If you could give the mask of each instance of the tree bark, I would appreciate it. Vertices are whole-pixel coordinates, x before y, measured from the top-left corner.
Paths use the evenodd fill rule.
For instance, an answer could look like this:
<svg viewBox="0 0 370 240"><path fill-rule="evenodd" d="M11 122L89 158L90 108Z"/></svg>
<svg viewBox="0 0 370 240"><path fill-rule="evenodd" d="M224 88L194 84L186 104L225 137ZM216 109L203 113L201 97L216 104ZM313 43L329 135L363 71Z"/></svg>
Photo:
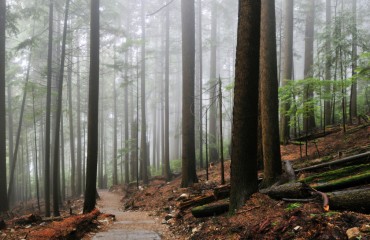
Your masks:
<svg viewBox="0 0 370 240"><path fill-rule="evenodd" d="M216 107L217 97L216 93L217 85L217 77L216 73L217 61L217 6L214 0L212 3L211 18L211 43L210 66L210 79L209 83L210 87L210 95L209 118L209 161L212 163L218 161L217 140L217 131L216 127L217 117L217 111Z"/></svg>
<svg viewBox="0 0 370 240"><path fill-rule="evenodd" d="M6 109L5 102L6 104L5 93L5 76L6 54L5 44L6 42L6 31L5 27L6 23L6 0L0 0L0 213L4 212L8 210L7 180L6 155Z"/></svg>
<svg viewBox="0 0 370 240"><path fill-rule="evenodd" d="M283 78L281 82L282 87L286 86L289 81L293 79L293 30L294 18L293 20L294 14L294 0L285 0L285 9L284 32L285 37L284 46L284 55L283 74ZM290 117L288 113L287 113L290 109L290 102L286 102L281 104L280 119L280 140L283 144L287 144L290 137Z"/></svg>
<svg viewBox="0 0 370 240"><path fill-rule="evenodd" d="M70 65L68 69L68 80L67 84L68 90L68 105L69 111L68 109L69 123L69 129L70 135L69 133L70 141L70 148L71 154L70 152L71 162L71 194L72 196L76 196L75 178L76 174L75 165L76 167L75 160L75 147L74 134L73 117L72 96L72 61L70 61Z"/></svg>
<svg viewBox="0 0 370 240"><path fill-rule="evenodd" d="M305 40L305 50L304 73L304 79L308 79L313 77L313 61L314 47L313 49L314 41L314 33L315 11L315 0L310 0L308 8L306 15ZM312 102L314 95L313 86L307 84L304 89L303 95L305 104L306 104L306 108L304 112L303 128L306 133L316 127L315 121L314 106Z"/></svg>
<svg viewBox="0 0 370 240"><path fill-rule="evenodd" d="M141 173L142 179L144 184L148 184L149 180L148 178L148 174L147 155L148 157L147 148L146 113L146 86L145 82L146 66L146 59L145 61L146 54L146 46L145 42L146 38L145 15L145 0L141 0L141 20L142 34L141 39L142 37L141 52L141 150Z"/></svg>
<svg viewBox="0 0 370 240"><path fill-rule="evenodd" d="M183 105L182 110L182 178L181 187L188 187L199 181L196 174L195 149L195 136L194 99L194 94L195 50L195 23L194 0L182 0L181 3L182 36L182 67L183 71L182 92Z"/></svg>
<svg viewBox="0 0 370 240"><path fill-rule="evenodd" d="M325 63L325 80L331 80L331 68L332 64L331 57L331 20L332 22L331 15L331 0L326 0L326 30L325 51L325 56L326 54ZM324 119L325 126L332 124L332 117L331 119L332 111L331 103L330 99L326 99L324 103L324 113L325 121ZM325 88L325 94L330 94L331 89L330 85Z"/></svg>
<svg viewBox="0 0 370 240"><path fill-rule="evenodd" d="M60 136L62 109L63 86L65 62L66 46L67 29L69 9L70 0L66 0L65 14L64 23L62 46L61 60L59 76L58 85L58 95L56 117L55 130L54 137L55 135L54 144L54 155L53 160L54 158L53 169L53 212L54 216L60 216L59 209L59 202L60 178L59 180L60 174L59 168L60 166Z"/></svg>
<svg viewBox="0 0 370 240"><path fill-rule="evenodd" d="M353 20L353 24L352 45L352 76L356 76L357 60L358 56L357 55L357 46L358 42L357 29L357 0L352 0L352 8ZM352 122L354 118L358 117L357 116L357 81L355 77L351 86L350 105L350 122Z"/></svg>
<svg viewBox="0 0 370 240"><path fill-rule="evenodd" d="M50 126L51 104L51 95L52 73L52 68L53 46L53 11L54 9L53 4L53 0L50 0L49 7L49 31L48 48L47 71L47 86L46 109L45 132L45 164L44 183L44 187L45 209L45 216L50 218Z"/></svg>
<svg viewBox="0 0 370 240"><path fill-rule="evenodd" d="M165 57L165 112L165 116L164 121L165 119L164 130L164 138L165 136L164 143L164 176L166 179L166 181L170 181L171 179L170 161L169 150L169 123L170 125L169 118L169 79L170 57L170 20L169 7L167 7L166 12L166 36Z"/></svg>
<svg viewBox="0 0 370 240"><path fill-rule="evenodd" d="M231 175L230 211L232 212L241 207L250 196L258 190L257 164L255 160L257 155L257 132L259 88L259 64L260 28L261 6L260 1L244 0L239 0L239 15L237 44L236 71L234 93L233 121L232 132Z"/></svg>
<svg viewBox="0 0 370 240"><path fill-rule="evenodd" d="M278 114L278 85L277 66L275 16L275 2L268 0L261 0L261 28L260 63L260 91L261 109L262 143L264 170L263 186L269 186L276 182L282 173L281 154L280 152Z"/></svg>
<svg viewBox="0 0 370 240"><path fill-rule="evenodd" d="M98 136L98 118L99 108L98 110L99 102L99 64L100 34L99 32L100 26L99 0L91 0L91 15L90 52L90 71L89 88L88 121L88 143L86 177L86 188L83 212L86 213L91 212L95 208L96 202L96 186L97 170Z"/></svg>

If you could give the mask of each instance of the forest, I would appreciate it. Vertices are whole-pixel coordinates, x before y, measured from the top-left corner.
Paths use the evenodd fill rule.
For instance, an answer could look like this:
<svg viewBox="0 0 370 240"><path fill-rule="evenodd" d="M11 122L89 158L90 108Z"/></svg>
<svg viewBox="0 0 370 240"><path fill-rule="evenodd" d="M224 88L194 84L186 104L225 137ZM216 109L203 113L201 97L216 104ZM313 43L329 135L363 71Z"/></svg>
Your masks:
<svg viewBox="0 0 370 240"><path fill-rule="evenodd" d="M0 239L301 239L370 239L370 15L370 2L366 0L130 0L0 0Z"/></svg>

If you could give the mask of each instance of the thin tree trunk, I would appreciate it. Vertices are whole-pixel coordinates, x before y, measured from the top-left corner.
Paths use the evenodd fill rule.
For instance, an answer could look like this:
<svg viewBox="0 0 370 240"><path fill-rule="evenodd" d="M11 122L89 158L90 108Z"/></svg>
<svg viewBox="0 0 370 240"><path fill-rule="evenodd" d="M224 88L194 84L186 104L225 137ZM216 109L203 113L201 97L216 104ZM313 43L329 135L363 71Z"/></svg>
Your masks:
<svg viewBox="0 0 370 240"><path fill-rule="evenodd" d="M53 0L50 0L49 7L49 31L48 48L47 71L47 87L46 110L45 133L45 156L44 187L45 209L45 216L50 218L50 126L51 104L51 92L52 72L53 36Z"/></svg>
<svg viewBox="0 0 370 240"><path fill-rule="evenodd" d="M145 0L141 0L141 20L142 34L141 39L142 37L141 54L141 170L142 178L145 185L149 182L148 176L147 155L148 155L147 150L147 146L146 125L146 94L145 73L146 75L145 69L146 65L145 56L146 58L145 52L146 46L145 42L146 38L145 23Z"/></svg>
<svg viewBox="0 0 370 240"><path fill-rule="evenodd" d="M68 91L68 106L69 126L70 147L71 167L71 196L76 196L76 189L75 178L76 174L75 165L76 167L75 160L75 139L74 132L73 117L72 96L72 61L70 61L68 69L68 79L67 83Z"/></svg>
<svg viewBox="0 0 370 240"><path fill-rule="evenodd" d="M113 72L114 70L113 87L113 109L114 113L113 126L113 170L112 168L113 176L113 185L117 185L118 183L118 175L117 168L118 170L117 161L117 130L118 132L117 125L117 96L116 85L116 81L115 77L116 73L115 66ZM114 67L116 64L116 58L114 55Z"/></svg>
<svg viewBox="0 0 370 240"><path fill-rule="evenodd" d="M37 132L36 121L35 106L35 102L34 85L32 88L32 99L33 117L33 121L34 139L34 144L35 160L34 158L35 164L34 168L36 186L36 190L37 204L39 212L41 212L40 203L39 185L38 166L38 158L37 139Z"/></svg>
<svg viewBox="0 0 370 240"><path fill-rule="evenodd" d="M170 22L169 9L167 6L166 13L166 36L165 57L165 108L164 129L164 176L167 182L171 180L170 160L169 151L169 95L169 79L170 57Z"/></svg>
<svg viewBox="0 0 370 240"><path fill-rule="evenodd" d="M4 212L8 210L7 180L6 155L6 109L5 102L6 104L5 87L5 76L6 54L5 44L6 42L6 31L5 27L6 23L6 0L0 0L0 204L0 213ZM13 111L10 108L9 111Z"/></svg>
<svg viewBox="0 0 370 240"><path fill-rule="evenodd" d="M199 131L200 135L199 134L200 144L199 149L200 153L199 162L200 168L204 168L203 159L203 98L203 54L202 33L202 1L198 0L198 31L199 45L198 49L199 53L199 87L200 91L199 98L199 127L200 127Z"/></svg>
<svg viewBox="0 0 370 240"><path fill-rule="evenodd" d="M357 0L352 0L352 7L353 21L352 48L352 76L356 75L357 61L357 44L358 40L357 33ZM355 77L351 86L350 107L350 121L351 123L355 117L356 119L357 115L357 81Z"/></svg>
<svg viewBox="0 0 370 240"><path fill-rule="evenodd" d="M325 61L325 80L331 80L331 68L332 64L331 57L331 0L326 0L326 35L325 52L326 56ZM324 119L325 117L324 124L325 122L324 129L328 125L332 124L332 120L331 115L332 114L331 103L330 99L326 99L324 103ZM325 94L330 94L331 89L330 85L325 88Z"/></svg>
<svg viewBox="0 0 370 240"><path fill-rule="evenodd" d="M216 71L217 63L217 6L215 2L212 3L211 30L211 43L210 66L210 104L209 109L210 107L209 114L210 114L209 119L209 146L210 162L214 162L218 161L218 156L216 136L217 108L216 109L217 95L216 97L217 81Z"/></svg>
<svg viewBox="0 0 370 240"><path fill-rule="evenodd" d="M80 67L80 54L78 51L77 60L77 70L76 68L77 74L77 153L76 174L76 195L79 196L82 194L82 166L81 168L82 160L82 145L81 140L82 142L81 129L81 88Z"/></svg>
<svg viewBox="0 0 370 240"><path fill-rule="evenodd" d="M63 84L64 76L65 57L66 47L67 28L69 9L70 0L66 0L64 24L62 44L61 62L59 75L58 86L58 96L56 117L55 130L54 148L54 152L53 177L53 212L54 216L60 216L59 207L59 193L60 173L59 169L60 165L60 152L59 154L60 148L60 130L62 111Z"/></svg>
<svg viewBox="0 0 370 240"><path fill-rule="evenodd" d="M292 80L293 72L293 34L294 0L285 0L285 21L284 32L285 36L284 47L284 55L283 74L283 78L281 82L282 87L286 86L289 81ZM281 104L280 119L280 140L283 144L287 144L290 137L290 117L288 113L291 105L289 101Z"/></svg>
<svg viewBox="0 0 370 240"><path fill-rule="evenodd" d="M314 33L315 11L315 0L309 0L309 6L306 17L305 41L305 52L304 75L304 79L308 79L313 77L313 57ZM306 104L306 107L304 115L303 127L305 132L309 131L316 127L315 120L314 108L314 104L310 103L313 99L314 95L313 88L310 84L306 84L304 92L304 100Z"/></svg>

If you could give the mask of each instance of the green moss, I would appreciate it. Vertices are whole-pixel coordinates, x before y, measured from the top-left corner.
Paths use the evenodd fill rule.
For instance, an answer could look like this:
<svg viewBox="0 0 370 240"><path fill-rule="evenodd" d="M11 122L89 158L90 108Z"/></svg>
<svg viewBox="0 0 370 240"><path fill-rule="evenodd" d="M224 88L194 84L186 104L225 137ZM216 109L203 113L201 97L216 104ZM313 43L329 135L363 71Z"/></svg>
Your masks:
<svg viewBox="0 0 370 240"><path fill-rule="evenodd" d="M362 165L358 165L346 167L335 170L330 171L310 176L302 180L304 182L308 184L324 182L324 183L328 182L342 178L351 177L353 177L353 175L360 175L368 173L370 170L370 164L360 164Z"/></svg>

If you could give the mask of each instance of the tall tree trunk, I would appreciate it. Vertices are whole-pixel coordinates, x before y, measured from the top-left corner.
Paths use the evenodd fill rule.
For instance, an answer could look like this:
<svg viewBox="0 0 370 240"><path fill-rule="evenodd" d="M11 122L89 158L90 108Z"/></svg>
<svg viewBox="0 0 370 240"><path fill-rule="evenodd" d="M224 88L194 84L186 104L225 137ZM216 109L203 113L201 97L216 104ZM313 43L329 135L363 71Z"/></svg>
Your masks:
<svg viewBox="0 0 370 240"><path fill-rule="evenodd" d="M285 14L284 27L284 33L285 37L284 46L284 51L283 78L281 84L282 87L286 86L289 81L292 80L293 72L293 34L294 0L284 0L285 6L284 8L286 12ZM290 102L286 102L281 104L280 118L280 140L283 144L287 144L290 137L290 117L288 113L290 109Z"/></svg>
<svg viewBox="0 0 370 240"><path fill-rule="evenodd" d="M199 133L199 137L200 141L199 142L200 144L199 149L200 153L199 162L200 168L204 168L203 161L203 98L202 100L203 94L203 57L202 30L202 0L198 0L198 36L199 40L198 44L199 44L198 50L199 54L199 87L200 91L199 98L199 128L200 126Z"/></svg>
<svg viewBox="0 0 370 240"><path fill-rule="evenodd" d="M66 188L65 168L65 147L64 128L64 122L63 113L61 116L61 122L60 133L61 131L60 137L61 145L60 147L61 151L60 155L61 161L60 160L61 166L61 177L59 178L59 182L61 179L61 184L58 185L61 186L61 188L59 192L60 198L59 196L60 202L60 206L63 206L63 203L66 198Z"/></svg>
<svg viewBox="0 0 370 240"><path fill-rule="evenodd" d="M169 9L167 6L166 13L166 36L165 57L165 116L164 121L165 119L164 130L164 176L168 182L171 180L170 160L169 151L169 97L169 84L170 52L170 22Z"/></svg>
<svg viewBox="0 0 370 240"><path fill-rule="evenodd" d="M35 103L35 99L34 86L33 84L32 91L32 101L33 117L33 121L34 139L34 165L34 172L35 176L36 190L37 204L39 212L41 212L40 203L39 183L39 177L38 173L39 169L38 162L38 158L37 139L37 133L36 120Z"/></svg>
<svg viewBox="0 0 370 240"><path fill-rule="evenodd" d="M29 51L28 62L26 77L24 86L24 90L22 100L22 102L20 114L18 128L15 147L12 161L11 162L11 166L9 182L9 186L7 196L13 197L12 196L14 188L14 180L15 170L17 163L18 151L21 140L21 136L23 123L25 104L26 105L27 92L30 75L31 64L32 54L32 46Z"/></svg>
<svg viewBox="0 0 370 240"><path fill-rule="evenodd" d="M130 158L129 148L130 150L129 141L129 99L128 92L129 84L128 71L128 67L126 67L125 70L125 74L124 81L125 79L124 98L124 124L125 124L124 128L125 144L124 143L125 149L125 183L128 184L130 180L129 162ZM125 58L125 62L126 66L130 66L128 64L128 54L126 51Z"/></svg>
<svg viewBox="0 0 370 240"><path fill-rule="evenodd" d="M211 43L210 66L210 99L209 122L209 146L210 162L214 162L218 160L218 156L216 136L217 136L216 130L217 114L216 104L217 100L216 92L217 86L217 78L216 74L217 60L217 6L214 0L212 4L211 31Z"/></svg>
<svg viewBox="0 0 370 240"><path fill-rule="evenodd" d="M182 114L182 178L181 187L187 187L199 181L196 174L195 149L195 136L194 99L194 81L195 73L194 75L195 63L195 23L194 0L182 0L181 3L182 36L182 68L183 74L182 97L183 101Z"/></svg>
<svg viewBox="0 0 370 240"><path fill-rule="evenodd" d="M147 146L146 125L146 85L145 87L146 61L145 59L146 55L145 53L146 49L146 45L145 40L146 42L145 17L145 0L141 0L141 20L142 34L141 39L142 37L141 54L141 174L144 184L147 184L149 181L148 177L147 154L148 156L147 150Z"/></svg>
<svg viewBox="0 0 370 240"><path fill-rule="evenodd" d="M76 189L75 178L76 174L75 165L76 167L75 160L75 147L73 117L72 96L72 61L70 61L68 69L68 79L67 83L68 91L68 106L69 126L70 147L71 167L71 196L76 196Z"/></svg>
<svg viewBox="0 0 370 240"><path fill-rule="evenodd" d="M4 212L8 210L7 179L6 156L6 109L5 102L6 104L5 91L5 76L6 54L5 44L6 34L5 28L6 20L6 0L0 0L0 213Z"/></svg>
<svg viewBox="0 0 370 240"><path fill-rule="evenodd" d="M357 31L357 0L352 0L352 7L353 21L352 48L352 76L356 75L357 61L357 46L358 42ZM350 107L350 122L352 122L353 118L357 117L357 80L354 78L353 82L351 86Z"/></svg>
<svg viewBox="0 0 370 240"><path fill-rule="evenodd" d="M100 16L99 9L99 0L91 0L91 12L90 55L90 71L89 90L88 133L87 167L86 176L86 188L83 212L85 213L90 212L95 208L96 202L96 189L97 167L98 139L98 118L99 108L98 110L99 102L99 52L100 46L99 32L100 26L99 20Z"/></svg>
<svg viewBox="0 0 370 240"><path fill-rule="evenodd" d="M54 142L54 153L53 160L54 158L53 171L53 212L54 216L60 216L59 207L59 196L60 184L59 186L60 180L60 173L59 169L60 165L60 130L62 111L63 84L64 76L65 57L66 47L67 28L69 9L70 0L66 0L64 24L62 44L61 60L58 84L58 97L57 104L56 119L54 137L55 137Z"/></svg>
<svg viewBox="0 0 370 240"><path fill-rule="evenodd" d="M51 104L51 93L52 71L53 37L53 11L54 9L53 4L53 0L50 0L49 7L49 31L48 48L47 71L47 88L46 109L45 132L45 160L44 183L44 187L45 209L45 216L50 218L50 126Z"/></svg>
<svg viewBox="0 0 370 240"><path fill-rule="evenodd" d="M331 20L332 22L331 15L331 0L326 0L326 30L325 51L326 56L325 61L325 80L331 80L331 68L332 64L331 57ZM332 117L331 119L332 111L331 103L330 99L326 99L324 103L324 113L325 121L324 119L325 126L332 124ZM324 91L325 91L325 94L330 94L331 88L330 86L327 86Z"/></svg>
<svg viewBox="0 0 370 240"><path fill-rule="evenodd" d="M230 211L232 212L241 207L252 194L258 191L257 164L255 160L257 155L257 136L259 81L259 72L260 20L261 7L260 1L248 0L239 0L239 16L237 45L236 68L233 115L232 138L231 169L231 174Z"/></svg>
<svg viewBox="0 0 370 240"><path fill-rule="evenodd" d="M113 185L117 185L118 183L118 177L117 168L118 170L117 161L117 130L118 132L117 125L117 96L116 85L116 81L115 77L116 73L115 66L114 68L113 91L113 106L114 110L113 129L113 170L112 168L113 176ZM116 64L116 58L114 55L114 67Z"/></svg>
<svg viewBox="0 0 370 240"><path fill-rule="evenodd" d="M264 175L263 184L268 187L278 180L282 172L281 157L279 139L278 108L278 83L277 66L276 45L275 2L268 0L261 0L261 16L260 69L260 101L262 136L262 144L264 168Z"/></svg>
<svg viewBox="0 0 370 240"><path fill-rule="evenodd" d="M315 11L315 0L310 0L308 8L306 17L305 36L305 50L304 73L304 79L308 79L313 77L313 69L314 33ZM307 132L311 130L316 127L315 121L314 106L312 102L314 95L313 86L307 84L304 89L304 93L303 94L304 100L306 107L304 115L303 126L304 131Z"/></svg>
<svg viewBox="0 0 370 240"><path fill-rule="evenodd" d="M76 195L79 196L82 194L82 169L81 165L82 163L82 145L81 140L82 142L81 129L81 88L80 67L80 52L78 52L77 59L77 70L76 68L77 74L77 152L76 173Z"/></svg>

